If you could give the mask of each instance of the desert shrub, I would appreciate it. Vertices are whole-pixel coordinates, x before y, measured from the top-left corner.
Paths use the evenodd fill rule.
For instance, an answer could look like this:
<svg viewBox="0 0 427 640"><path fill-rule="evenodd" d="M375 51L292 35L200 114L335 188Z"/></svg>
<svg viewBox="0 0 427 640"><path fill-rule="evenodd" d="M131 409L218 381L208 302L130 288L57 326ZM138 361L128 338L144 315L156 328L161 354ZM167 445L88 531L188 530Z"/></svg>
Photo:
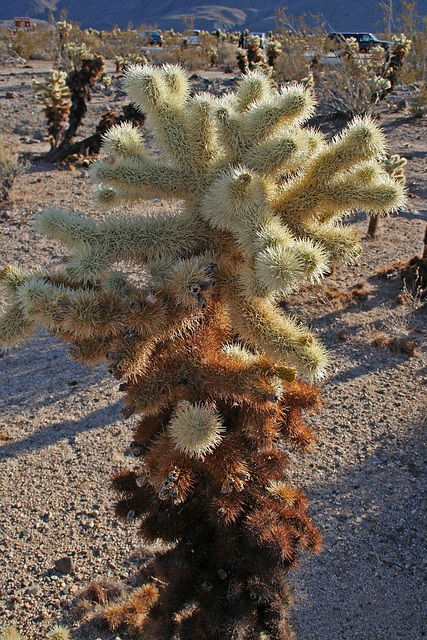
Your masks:
<svg viewBox="0 0 427 640"><path fill-rule="evenodd" d="M0 201L5 201L9 199L12 186L17 176L24 171L24 164L20 161L18 152L7 140L6 136L0 134Z"/></svg>
<svg viewBox="0 0 427 640"><path fill-rule="evenodd" d="M374 105L391 89L391 82L384 76L386 65L386 51L381 47L372 48L369 56L359 53L358 42L351 37L341 48L341 55L329 61L315 77L317 90L322 101L328 104L331 110L342 113L349 117L368 114L372 111Z"/></svg>
<svg viewBox="0 0 427 640"><path fill-rule="evenodd" d="M22 29L17 30L13 29L7 29L4 35L4 39L8 48L12 50L24 59L52 59L54 54L54 46L53 27L50 25L38 25L34 24L30 30Z"/></svg>
<svg viewBox="0 0 427 640"><path fill-rule="evenodd" d="M279 82L300 81L308 76L311 71L315 71L320 64L320 60L325 48L325 30L323 16L311 16L311 24L307 24L306 13L297 18L289 14L285 8L279 8L276 13L275 19L276 25L275 38L280 45L281 51L274 64L275 77Z"/></svg>
<svg viewBox="0 0 427 640"><path fill-rule="evenodd" d="M218 45L218 66L224 69L231 70L236 67L235 48L235 44L228 40Z"/></svg>
<svg viewBox="0 0 427 640"><path fill-rule="evenodd" d="M195 70L199 68L208 68L212 66L212 61L213 55L217 55L218 48L217 37L205 31L201 31L198 40L198 44L189 44L187 40L189 31L182 33L175 32L172 30L163 33L163 45L161 51L157 50L151 52L152 61L158 64L179 64L189 70Z"/></svg>
<svg viewBox="0 0 427 640"><path fill-rule="evenodd" d="M417 118L424 116L427 112L427 85L424 85L420 87L413 87L413 93L411 97L409 108L413 116Z"/></svg>
<svg viewBox="0 0 427 640"><path fill-rule="evenodd" d="M426 86L427 82L427 14L423 16L421 15L416 1L410 0L403 0L401 3L402 10L398 18L398 22L403 33L408 35L411 40L411 47L407 54L404 65L399 75L399 80L408 86L415 84L419 86Z"/></svg>

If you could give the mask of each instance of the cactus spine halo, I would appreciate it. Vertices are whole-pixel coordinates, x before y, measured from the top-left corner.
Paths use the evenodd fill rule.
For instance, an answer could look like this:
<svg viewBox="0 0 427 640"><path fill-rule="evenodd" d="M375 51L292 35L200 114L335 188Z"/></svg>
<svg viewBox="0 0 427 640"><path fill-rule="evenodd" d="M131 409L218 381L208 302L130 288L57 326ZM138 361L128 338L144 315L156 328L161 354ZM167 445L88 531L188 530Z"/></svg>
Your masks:
<svg viewBox="0 0 427 640"><path fill-rule="evenodd" d="M137 205L135 215L108 214L102 222L56 209L45 210L38 222L38 230L66 246L71 254L62 270L32 273L9 267L0 271L0 282L6 290L7 305L0 319L0 344L13 347L41 326L69 344L69 358L94 363L107 362L109 370L126 394L125 418L136 414L135 445L139 457L134 470L118 474L113 483L121 497L116 508L117 516L139 524L143 539L175 543L146 567L147 582L125 602L112 605L104 615L114 628L125 620L140 637L212 640L290 640L293 636L286 620L290 599L285 572L304 549L319 550L320 538L308 514L304 495L288 483L285 445L305 451L313 440L302 414L318 405L318 394L310 381L322 378L327 368L327 350L298 320L283 313L278 300L307 282L319 279L335 262L353 260L361 250L355 233L341 222L356 207L379 214L400 208L404 197L403 181L394 180L383 167L384 139L369 119L357 119L331 143L304 124L313 112L314 98L309 86L291 84L278 90L261 71L248 72L235 92L219 98L205 94L191 96L187 74L177 66L130 67L125 82L132 101L147 117L161 154L151 154L145 144L143 131L128 124L114 127L105 135L106 158L95 162L93 172L98 203L108 209L120 203ZM181 200L174 214L138 215L137 203L152 196Z"/></svg>

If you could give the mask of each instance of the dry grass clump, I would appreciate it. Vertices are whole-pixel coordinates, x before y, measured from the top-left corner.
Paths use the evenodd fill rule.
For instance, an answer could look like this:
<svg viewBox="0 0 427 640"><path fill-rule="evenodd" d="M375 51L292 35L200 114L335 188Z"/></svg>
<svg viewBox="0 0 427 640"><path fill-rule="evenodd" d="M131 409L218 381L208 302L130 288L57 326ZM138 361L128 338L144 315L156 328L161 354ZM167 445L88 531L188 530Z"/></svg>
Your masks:
<svg viewBox="0 0 427 640"><path fill-rule="evenodd" d="M415 343L406 338L390 338L385 335L381 333L372 340L371 344L375 347L388 347L392 352L407 355L410 357L414 357L418 355Z"/></svg>
<svg viewBox="0 0 427 640"><path fill-rule="evenodd" d="M415 256L407 261L397 261L388 267L381 267L377 272L377 276L384 279L396 277L400 277L404 283L405 291L396 303L400 304L404 304L408 302L408 292L412 298L415 295L424 296L427 290L427 257L421 257Z"/></svg>
<svg viewBox="0 0 427 640"><path fill-rule="evenodd" d="M369 297L370 293L366 287L366 283L362 282L358 282L349 290L344 290L334 285L330 286L323 291L323 296L334 305L342 309L357 302L365 300Z"/></svg>
<svg viewBox="0 0 427 640"><path fill-rule="evenodd" d="M82 620L88 621L100 627L107 628L113 631L123 628L140 638L150 638L145 634L150 632L151 626L147 624L147 616L151 608L158 598L160 589L154 584L145 584L136 588L132 592L122 584L110 580L102 579L89 585L78 597L75 610L78 617Z"/></svg>
<svg viewBox="0 0 427 640"><path fill-rule="evenodd" d="M0 202L9 200L11 188L16 177L24 171L24 165L19 159L19 155L15 148L10 145L4 136L0 134Z"/></svg>
<svg viewBox="0 0 427 640"><path fill-rule="evenodd" d="M107 579L99 579L101 580L91 582L78 596L75 605L75 611L78 618L83 619L91 618L96 623L102 624L104 620L104 612L105 608L125 597L128 593L123 585L119 582Z"/></svg>

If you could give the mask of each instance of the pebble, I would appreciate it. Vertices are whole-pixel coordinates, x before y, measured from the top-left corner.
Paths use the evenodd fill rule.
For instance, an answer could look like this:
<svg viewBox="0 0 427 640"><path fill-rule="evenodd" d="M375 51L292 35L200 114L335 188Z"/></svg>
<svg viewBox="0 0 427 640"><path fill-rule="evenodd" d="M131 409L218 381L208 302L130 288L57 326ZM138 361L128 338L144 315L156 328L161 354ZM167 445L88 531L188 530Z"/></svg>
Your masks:
<svg viewBox="0 0 427 640"><path fill-rule="evenodd" d="M55 570L63 574L70 574L75 572L75 568L73 558L65 556L57 560L56 560L54 564Z"/></svg>

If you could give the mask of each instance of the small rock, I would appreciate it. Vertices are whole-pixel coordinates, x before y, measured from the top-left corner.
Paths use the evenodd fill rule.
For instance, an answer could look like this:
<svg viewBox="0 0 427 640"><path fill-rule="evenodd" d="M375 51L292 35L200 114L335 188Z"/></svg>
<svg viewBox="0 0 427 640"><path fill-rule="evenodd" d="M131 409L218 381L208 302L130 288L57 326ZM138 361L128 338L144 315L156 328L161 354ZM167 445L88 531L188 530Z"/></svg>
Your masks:
<svg viewBox="0 0 427 640"><path fill-rule="evenodd" d="M348 340L349 338L349 334L347 330L346 329L342 329L338 332L337 337L340 342L344 342Z"/></svg>
<svg viewBox="0 0 427 640"><path fill-rule="evenodd" d="M17 99L19 97L17 93L12 91L8 91L5 96L8 99Z"/></svg>
<svg viewBox="0 0 427 640"><path fill-rule="evenodd" d="M39 586L35 584L31 584L26 590L25 593L28 595L33 595L39 592Z"/></svg>
<svg viewBox="0 0 427 640"><path fill-rule="evenodd" d="M75 569L73 559L69 556L65 556L55 561L54 566L55 570L61 573L66 574L74 573Z"/></svg>

